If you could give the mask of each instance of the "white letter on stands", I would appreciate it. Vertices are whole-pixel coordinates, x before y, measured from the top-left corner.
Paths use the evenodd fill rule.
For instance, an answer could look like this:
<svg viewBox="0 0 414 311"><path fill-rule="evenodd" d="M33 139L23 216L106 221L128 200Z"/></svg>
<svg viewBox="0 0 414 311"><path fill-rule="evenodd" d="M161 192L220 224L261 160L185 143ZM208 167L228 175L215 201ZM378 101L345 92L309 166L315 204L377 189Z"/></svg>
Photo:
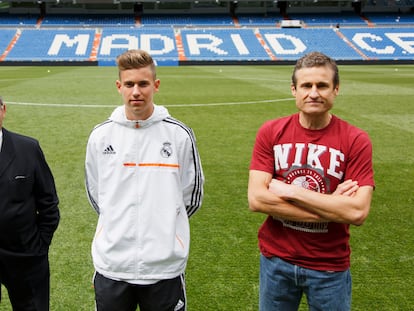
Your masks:
<svg viewBox="0 0 414 311"><path fill-rule="evenodd" d="M391 46L388 46L382 49L378 49L371 46L367 43L365 42L365 38L370 40L372 42L378 41L382 41L383 40L381 37L374 35L370 33L359 33L355 34L352 40L359 46L363 49L372 52L379 54L393 54L395 50L395 48Z"/></svg>
<svg viewBox="0 0 414 311"><path fill-rule="evenodd" d="M58 55L62 44L64 44L68 47L73 47L76 43L77 47L75 53L77 55L86 55L89 39L89 34L81 34L77 35L72 39L66 34L56 34L52 43L48 51L48 55Z"/></svg>
<svg viewBox="0 0 414 311"><path fill-rule="evenodd" d="M280 34L265 34L265 37L269 43L269 44L276 53L277 54L291 54L295 55L304 52L307 48L303 42L300 39L290 35ZM289 40L295 48L291 49L284 49L280 43L279 43L278 39L280 39Z"/></svg>
<svg viewBox="0 0 414 311"><path fill-rule="evenodd" d="M199 55L201 54L200 49L206 49L210 51L219 55L226 55L229 54L225 51L217 47L223 43L223 40L213 35L209 34L187 34L187 41L191 55ZM209 41L206 43L199 43L198 41L199 39L203 39Z"/></svg>
<svg viewBox="0 0 414 311"><path fill-rule="evenodd" d="M414 33L385 33L385 35L403 49L409 53L414 53ZM401 38L405 38L403 37L412 38L412 40L407 40L405 41Z"/></svg>
<svg viewBox="0 0 414 311"><path fill-rule="evenodd" d="M137 49L138 47L138 38L134 36L131 36L127 34L113 34L111 35L103 38L100 53L102 55L110 55L111 51L111 49L115 48L130 49ZM115 40L125 40L125 43L120 43L114 44L113 41Z"/></svg>
<svg viewBox="0 0 414 311"><path fill-rule="evenodd" d="M239 53L239 55L249 55L250 53L248 49L242 39L240 34L231 34L231 38L236 48Z"/></svg>
<svg viewBox="0 0 414 311"><path fill-rule="evenodd" d="M145 34L141 35L141 49L146 50L149 54L154 55L159 55L166 54L174 50L174 41L169 37L159 34ZM156 50L151 48L151 41L153 40L158 40L162 42L162 44L163 48Z"/></svg>

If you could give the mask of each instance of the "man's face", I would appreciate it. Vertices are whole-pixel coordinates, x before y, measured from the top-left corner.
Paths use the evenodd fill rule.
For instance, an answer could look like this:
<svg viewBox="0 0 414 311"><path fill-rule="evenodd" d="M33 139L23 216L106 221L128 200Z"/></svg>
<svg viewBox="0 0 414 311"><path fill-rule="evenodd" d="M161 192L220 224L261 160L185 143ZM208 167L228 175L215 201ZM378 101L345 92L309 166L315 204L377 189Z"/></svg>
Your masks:
<svg viewBox="0 0 414 311"><path fill-rule="evenodd" d="M323 66L321 67L315 67L298 69L296 73L297 83L296 87L292 84L291 89L293 95L296 99L296 105L299 110L307 115L319 115L327 113L333 106L334 102L339 90L339 86L334 86L333 82L334 72L330 67Z"/></svg>
<svg viewBox="0 0 414 311"><path fill-rule="evenodd" d="M115 81L119 93L121 94L123 102L125 106L126 116L128 120L144 120L150 117L153 111L153 98L155 93L159 90L160 80L155 79L150 67L144 67L142 68L125 70L120 72L120 80Z"/></svg>

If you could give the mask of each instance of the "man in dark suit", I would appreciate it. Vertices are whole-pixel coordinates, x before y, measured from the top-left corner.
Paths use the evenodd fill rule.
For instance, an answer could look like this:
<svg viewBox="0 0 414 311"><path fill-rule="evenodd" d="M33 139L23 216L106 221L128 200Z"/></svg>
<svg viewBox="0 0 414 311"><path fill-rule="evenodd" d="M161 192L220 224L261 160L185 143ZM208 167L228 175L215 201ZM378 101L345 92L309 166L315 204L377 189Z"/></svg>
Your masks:
<svg viewBox="0 0 414 311"><path fill-rule="evenodd" d="M14 311L49 311L50 287L50 276L48 256L49 246L60 219L56 190L53 176L39 144L35 139L7 131L2 125L6 112L6 106L0 97L0 283L6 287Z"/></svg>

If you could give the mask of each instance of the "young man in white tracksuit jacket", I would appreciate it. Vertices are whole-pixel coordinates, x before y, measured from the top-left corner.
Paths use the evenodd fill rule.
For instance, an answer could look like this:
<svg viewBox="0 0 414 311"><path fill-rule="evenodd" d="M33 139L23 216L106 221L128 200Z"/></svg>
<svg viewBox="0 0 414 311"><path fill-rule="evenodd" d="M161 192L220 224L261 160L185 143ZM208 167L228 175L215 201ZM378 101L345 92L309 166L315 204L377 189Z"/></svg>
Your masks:
<svg viewBox="0 0 414 311"><path fill-rule="evenodd" d="M101 311L115 310L119 311L136 310L138 306L140 311L186 310L184 274L189 253L190 236L189 229L189 218L200 208L203 196L204 177L193 131L183 123L171 117L166 108L153 104L153 94L158 91L160 82L156 77L154 64L150 55L142 50L129 50L118 57L119 79L116 83L119 92L123 99L124 105L116 108L108 120L96 126L91 133L87 145L85 165L85 180L88 199L99 216L96 231L92 245L92 255L95 271L94 283L96 310Z"/></svg>

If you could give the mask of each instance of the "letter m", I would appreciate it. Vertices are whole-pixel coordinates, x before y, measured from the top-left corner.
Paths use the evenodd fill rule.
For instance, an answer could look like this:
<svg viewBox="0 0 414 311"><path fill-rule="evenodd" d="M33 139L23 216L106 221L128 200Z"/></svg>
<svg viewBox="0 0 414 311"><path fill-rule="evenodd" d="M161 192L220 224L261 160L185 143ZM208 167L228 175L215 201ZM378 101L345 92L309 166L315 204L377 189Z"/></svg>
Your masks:
<svg viewBox="0 0 414 311"><path fill-rule="evenodd" d="M56 34L52 43L48 51L48 55L52 56L57 55L58 55L63 44L67 47L71 48L75 45L77 45L75 53L77 55L86 55L89 39L89 34L81 34L77 35L72 39L66 34Z"/></svg>

